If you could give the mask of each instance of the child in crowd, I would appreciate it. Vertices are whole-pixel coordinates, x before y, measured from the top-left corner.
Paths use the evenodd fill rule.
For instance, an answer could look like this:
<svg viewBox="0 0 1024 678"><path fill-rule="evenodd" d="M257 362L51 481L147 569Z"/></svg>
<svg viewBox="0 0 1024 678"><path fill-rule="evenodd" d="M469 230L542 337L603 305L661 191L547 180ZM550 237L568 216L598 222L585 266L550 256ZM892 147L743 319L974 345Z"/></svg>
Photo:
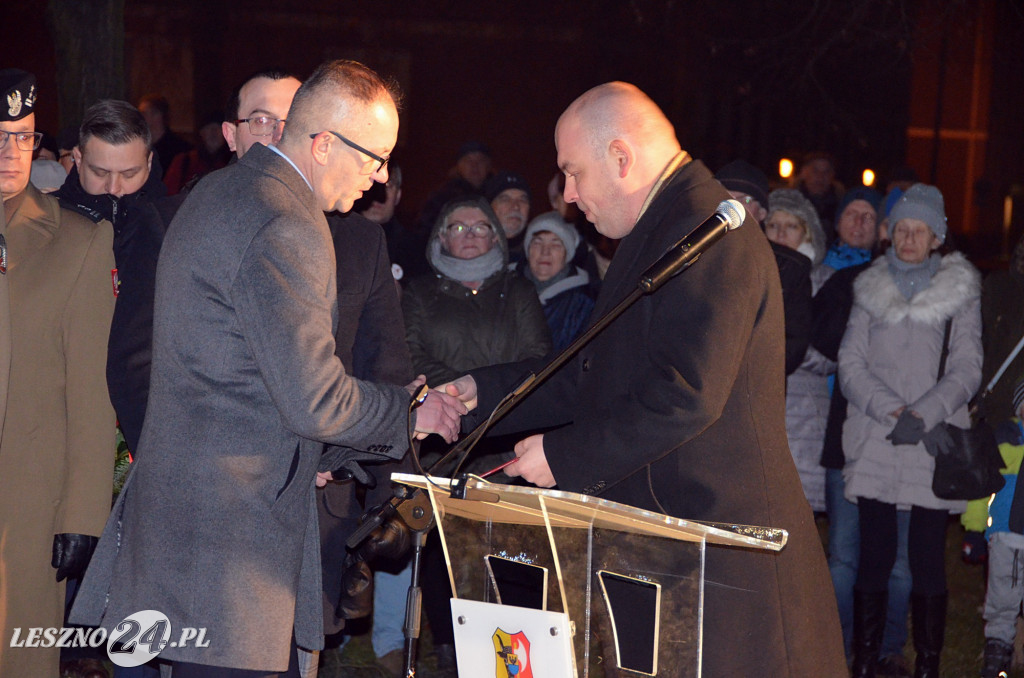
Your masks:
<svg viewBox="0 0 1024 678"><path fill-rule="evenodd" d="M993 496L969 502L968 507L961 520L968 533L965 543L971 541L971 535L984 531L988 541L988 579L984 610L986 643L981 678L996 678L1008 676L1011 665L1016 620L1024 595L1024 577L1019 576L1020 565L1024 560L1024 490L1017 496L1017 480L1024 452L1024 379L1015 386L1013 397L1013 410L1017 416L996 426L995 434L1004 463L1005 487Z"/></svg>

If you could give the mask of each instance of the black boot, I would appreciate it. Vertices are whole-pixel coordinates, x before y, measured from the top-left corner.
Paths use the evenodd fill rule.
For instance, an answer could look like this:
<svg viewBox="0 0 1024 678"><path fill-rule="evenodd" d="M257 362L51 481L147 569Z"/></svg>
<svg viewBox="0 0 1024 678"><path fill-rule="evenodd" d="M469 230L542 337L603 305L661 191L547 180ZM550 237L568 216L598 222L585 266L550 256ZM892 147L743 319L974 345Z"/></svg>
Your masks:
<svg viewBox="0 0 1024 678"><path fill-rule="evenodd" d="M1007 678L1011 667L1013 652L1013 646L995 638L987 638L984 652L983 667L980 674L981 678Z"/></svg>
<svg viewBox="0 0 1024 678"><path fill-rule="evenodd" d="M854 656L852 672L853 678L875 678L881 643L885 624L887 608L887 591L870 593L854 590L854 629L853 648Z"/></svg>
<svg viewBox="0 0 1024 678"><path fill-rule="evenodd" d="M917 594L911 594L913 641L917 655L914 678L939 678L940 653L943 647L947 600L947 594L929 596Z"/></svg>

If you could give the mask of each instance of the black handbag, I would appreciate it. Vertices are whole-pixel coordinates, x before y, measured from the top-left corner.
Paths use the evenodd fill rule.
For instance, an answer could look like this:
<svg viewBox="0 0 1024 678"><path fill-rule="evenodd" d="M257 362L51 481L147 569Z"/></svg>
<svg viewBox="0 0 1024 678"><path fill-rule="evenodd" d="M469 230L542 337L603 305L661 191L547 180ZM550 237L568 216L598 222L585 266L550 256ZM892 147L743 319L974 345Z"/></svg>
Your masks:
<svg viewBox="0 0 1024 678"><path fill-rule="evenodd" d="M1005 481L1000 471L1004 465L992 428L985 422L977 423L966 429L943 422L939 426L944 426L954 442L953 453L936 455L932 487L933 492L939 499L954 500L973 500L983 498L995 493L1003 488ZM946 321L938 377L939 381L943 377L948 353L952 319Z"/></svg>

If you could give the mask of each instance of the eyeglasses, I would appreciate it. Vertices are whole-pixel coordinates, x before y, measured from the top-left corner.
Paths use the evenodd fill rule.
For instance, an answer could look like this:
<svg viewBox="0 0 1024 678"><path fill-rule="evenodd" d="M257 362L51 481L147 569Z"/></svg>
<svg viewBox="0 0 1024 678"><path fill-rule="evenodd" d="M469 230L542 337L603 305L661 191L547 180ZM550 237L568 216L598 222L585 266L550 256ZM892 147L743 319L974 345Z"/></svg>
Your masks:
<svg viewBox="0 0 1024 678"><path fill-rule="evenodd" d="M372 173L377 173L389 162L390 156L386 157L382 157L366 149L340 134L334 131L326 130L331 134L338 138L349 147L367 156L378 163L379 163ZM312 140L323 132L308 135Z"/></svg>
<svg viewBox="0 0 1024 678"><path fill-rule="evenodd" d="M7 132L0 130L0 149L5 148L10 137L15 137L15 142L18 148L22 151L33 151L39 148L43 135L41 132Z"/></svg>
<svg viewBox="0 0 1024 678"><path fill-rule="evenodd" d="M279 124L286 122L286 119L279 119L267 116L254 116L246 119L238 119L233 121L236 126L241 123L247 123L249 128L250 133L254 136L271 136Z"/></svg>
<svg viewBox="0 0 1024 678"><path fill-rule="evenodd" d="M470 233L477 237L483 237L493 233L493 228L489 223L481 221L470 225L459 222L454 222L447 225L446 230L450 237L461 236Z"/></svg>

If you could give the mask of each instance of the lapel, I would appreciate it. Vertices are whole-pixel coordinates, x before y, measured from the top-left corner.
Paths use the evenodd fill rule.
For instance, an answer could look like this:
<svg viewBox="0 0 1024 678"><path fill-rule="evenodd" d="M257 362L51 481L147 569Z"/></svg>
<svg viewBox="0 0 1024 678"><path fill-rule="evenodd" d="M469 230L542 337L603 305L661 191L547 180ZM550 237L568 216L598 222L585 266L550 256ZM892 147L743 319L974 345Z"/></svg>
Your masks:
<svg viewBox="0 0 1024 678"><path fill-rule="evenodd" d="M9 261L8 274L12 273L21 263L29 259L33 253L49 244L53 239L59 225L58 210L56 199L49 200L30 184L27 188L25 198L7 226L6 235Z"/></svg>

